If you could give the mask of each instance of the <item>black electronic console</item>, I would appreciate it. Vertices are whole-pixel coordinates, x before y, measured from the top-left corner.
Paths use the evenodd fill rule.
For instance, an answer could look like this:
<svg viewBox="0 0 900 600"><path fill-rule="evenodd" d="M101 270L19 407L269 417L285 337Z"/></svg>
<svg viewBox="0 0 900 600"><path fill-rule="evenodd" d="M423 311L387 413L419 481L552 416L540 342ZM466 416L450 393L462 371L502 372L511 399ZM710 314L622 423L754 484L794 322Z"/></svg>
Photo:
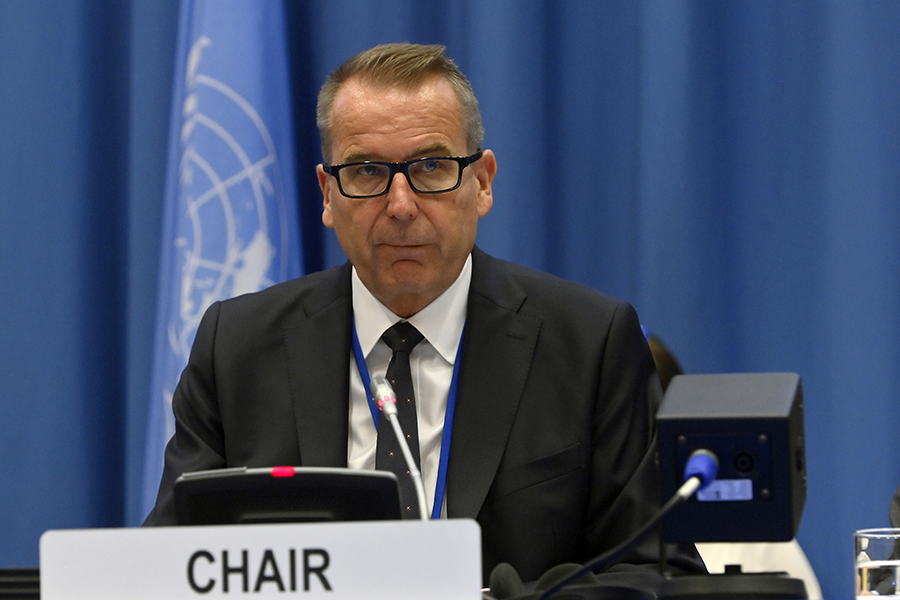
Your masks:
<svg viewBox="0 0 900 600"><path fill-rule="evenodd" d="M657 514L618 546L582 565L570 564L559 565L550 570L533 586L524 585L511 565L502 564L493 570L485 600L630 600L657 597L662 600L805 600L808 596L803 581L783 574L743 572L741 565L730 565L722 575L666 575L659 590L636 590L632 583L619 587L605 575L602 581L594 576L619 560L627 550L662 521L665 543L781 541L791 540L798 529L806 494L802 389L799 375L791 373L684 375L672 379L657 416L659 464L663 483L663 503ZM660 566L662 573L669 573L664 560Z"/></svg>
<svg viewBox="0 0 900 600"><path fill-rule="evenodd" d="M389 472L327 468L282 466L261 468L232 468L185 473L177 479L174 488L176 520L179 525L208 525L402 519L397 477Z"/></svg>
<svg viewBox="0 0 900 600"><path fill-rule="evenodd" d="M6 599L13 600L40 600L40 584L39 569L35 568L0 568L0 600Z"/></svg>
<svg viewBox="0 0 900 600"><path fill-rule="evenodd" d="M689 457L700 449L717 457L719 466L717 479L664 518L664 537L667 542L765 542L790 541L796 534L806 497L806 469L801 377L794 373L741 373L737 374L681 375L672 379L657 415L660 469L663 480L663 498L670 496L683 481L683 473ZM732 599L807 598L804 582L781 573L745 573L735 566L723 575L673 577L665 582L659 597L668 600L718 598Z"/></svg>

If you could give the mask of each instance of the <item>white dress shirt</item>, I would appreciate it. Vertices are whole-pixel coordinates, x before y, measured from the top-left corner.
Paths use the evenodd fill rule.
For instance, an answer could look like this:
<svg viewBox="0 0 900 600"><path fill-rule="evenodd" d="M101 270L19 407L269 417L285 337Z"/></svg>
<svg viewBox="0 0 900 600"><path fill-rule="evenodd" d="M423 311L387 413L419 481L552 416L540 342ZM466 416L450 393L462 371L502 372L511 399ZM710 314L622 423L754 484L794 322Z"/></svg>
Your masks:
<svg viewBox="0 0 900 600"><path fill-rule="evenodd" d="M410 362L416 405L422 477L428 506L425 512L430 516L434 502L439 467L444 420L454 364L466 318L466 307L472 271L471 254L456 281L432 303L408 319L425 337L411 352ZM402 320L374 297L361 282L354 267L352 275L352 298L355 327L370 377L386 374L392 353L381 337L385 330ZM363 383L351 350L348 467L356 469L375 469L377 432L368 403L369 382ZM446 497L442 507L442 516L446 516Z"/></svg>

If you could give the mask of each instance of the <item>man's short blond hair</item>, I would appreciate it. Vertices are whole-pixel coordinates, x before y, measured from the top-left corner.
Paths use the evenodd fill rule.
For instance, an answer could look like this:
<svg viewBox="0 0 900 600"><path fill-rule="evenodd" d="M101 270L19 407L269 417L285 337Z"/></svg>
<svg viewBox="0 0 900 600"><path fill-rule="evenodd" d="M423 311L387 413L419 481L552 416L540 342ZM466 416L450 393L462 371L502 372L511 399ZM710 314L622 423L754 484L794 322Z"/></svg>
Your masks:
<svg viewBox="0 0 900 600"><path fill-rule="evenodd" d="M331 134L333 128L332 115L335 99L342 85L352 78L366 85L382 88L399 87L413 90L435 76L445 77L457 96L469 154L482 149L484 130L477 100L470 82L451 59L446 54L446 47L439 45L422 45L402 43L395 43L376 46L353 57L337 68L326 80L319 93L317 108L317 124L320 134L323 158L326 163L330 162L332 141Z"/></svg>

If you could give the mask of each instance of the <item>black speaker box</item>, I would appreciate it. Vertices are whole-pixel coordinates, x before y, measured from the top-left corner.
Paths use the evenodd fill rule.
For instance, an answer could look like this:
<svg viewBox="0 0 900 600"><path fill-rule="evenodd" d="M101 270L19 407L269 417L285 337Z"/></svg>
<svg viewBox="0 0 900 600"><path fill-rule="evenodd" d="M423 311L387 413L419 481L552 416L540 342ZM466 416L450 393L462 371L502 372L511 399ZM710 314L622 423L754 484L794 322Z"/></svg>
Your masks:
<svg viewBox="0 0 900 600"><path fill-rule="evenodd" d="M707 449L715 454L719 462L719 472L715 482L672 511L664 521L666 542L692 542L787 541L796 535L806 497L806 477L802 387L800 377L794 373L741 373L736 374L680 375L671 381L657 415L660 469L663 480L663 502L671 497L681 485L687 459L696 449Z"/></svg>

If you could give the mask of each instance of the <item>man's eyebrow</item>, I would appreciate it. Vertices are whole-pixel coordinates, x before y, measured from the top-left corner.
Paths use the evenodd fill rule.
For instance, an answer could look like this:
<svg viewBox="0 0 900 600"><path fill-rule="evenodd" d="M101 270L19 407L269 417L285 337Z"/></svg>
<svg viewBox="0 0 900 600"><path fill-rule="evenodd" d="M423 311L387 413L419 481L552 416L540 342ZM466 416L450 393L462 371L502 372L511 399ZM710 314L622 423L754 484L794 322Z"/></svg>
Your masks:
<svg viewBox="0 0 900 600"><path fill-rule="evenodd" d="M357 152L348 155L342 158L340 162L343 164L356 162L360 162L374 160L370 154Z"/></svg>
<svg viewBox="0 0 900 600"><path fill-rule="evenodd" d="M408 157L409 160L431 156L449 156L451 153L448 147L442 143L436 143L420 149Z"/></svg>
<svg viewBox="0 0 900 600"><path fill-rule="evenodd" d="M444 143L438 143L418 149L407 156L405 160L413 160L433 156L448 156L452 154L449 149ZM388 162L379 158L375 154L369 153L355 152L342 158L341 162L342 164L367 161Z"/></svg>

